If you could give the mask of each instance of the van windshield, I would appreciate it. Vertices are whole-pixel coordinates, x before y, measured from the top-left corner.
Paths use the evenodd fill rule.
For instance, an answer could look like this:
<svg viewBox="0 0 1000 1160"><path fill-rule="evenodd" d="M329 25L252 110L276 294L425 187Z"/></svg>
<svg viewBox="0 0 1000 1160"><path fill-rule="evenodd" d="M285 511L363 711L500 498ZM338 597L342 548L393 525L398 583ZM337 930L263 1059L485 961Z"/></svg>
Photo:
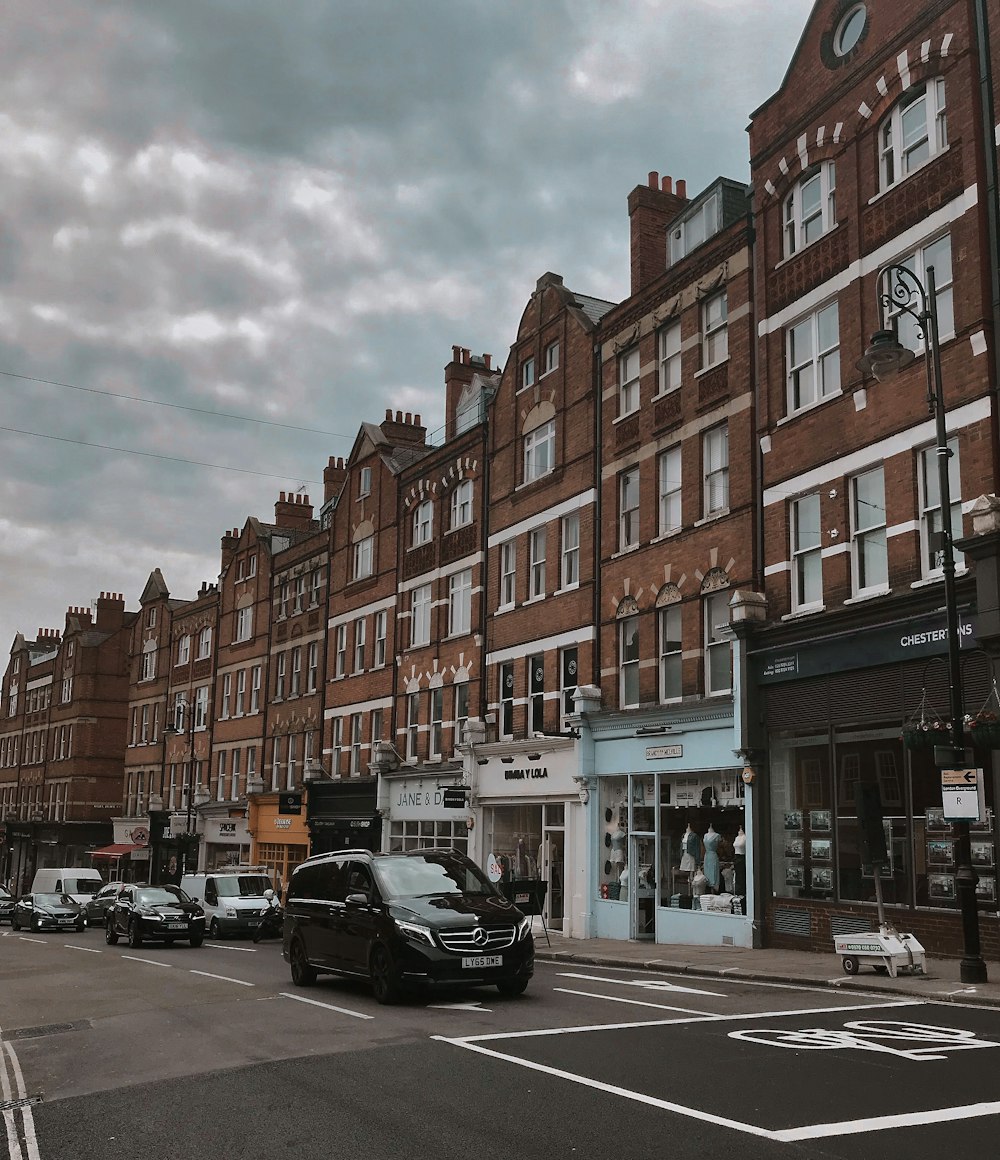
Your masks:
<svg viewBox="0 0 1000 1160"><path fill-rule="evenodd" d="M270 880L266 875L234 875L214 878L219 897L262 897L265 891L272 888Z"/></svg>
<svg viewBox="0 0 1000 1160"><path fill-rule="evenodd" d="M68 894L94 894L102 887L103 881L98 877L63 877L62 882L63 891Z"/></svg>
<svg viewBox="0 0 1000 1160"><path fill-rule="evenodd" d="M376 859L375 866L383 898L421 897L447 893L485 896L497 893L480 868L468 859L454 852L436 852L420 856L390 857Z"/></svg>

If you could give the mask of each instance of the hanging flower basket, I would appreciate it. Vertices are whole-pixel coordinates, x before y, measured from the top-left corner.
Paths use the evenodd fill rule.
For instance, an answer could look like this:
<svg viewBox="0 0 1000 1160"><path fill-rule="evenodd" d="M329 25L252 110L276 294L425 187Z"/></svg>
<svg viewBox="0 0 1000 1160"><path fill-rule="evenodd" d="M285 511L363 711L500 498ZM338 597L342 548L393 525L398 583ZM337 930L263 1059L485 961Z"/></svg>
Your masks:
<svg viewBox="0 0 1000 1160"><path fill-rule="evenodd" d="M991 692L978 712L965 715L965 726L975 745L984 748L1000 748L1000 695L994 680Z"/></svg>
<svg viewBox="0 0 1000 1160"><path fill-rule="evenodd" d="M945 723L941 722L910 725L904 727L901 735L904 747L911 750L926 751L932 750L935 746L949 743L951 734Z"/></svg>

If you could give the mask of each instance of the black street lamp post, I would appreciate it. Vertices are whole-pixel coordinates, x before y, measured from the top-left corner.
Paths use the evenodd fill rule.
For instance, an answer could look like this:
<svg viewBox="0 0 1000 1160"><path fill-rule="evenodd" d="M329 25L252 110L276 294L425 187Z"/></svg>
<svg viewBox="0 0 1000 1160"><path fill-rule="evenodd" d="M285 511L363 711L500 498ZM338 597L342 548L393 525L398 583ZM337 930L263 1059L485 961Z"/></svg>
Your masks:
<svg viewBox="0 0 1000 1160"><path fill-rule="evenodd" d="M928 408L935 418L941 529L939 539L946 611L951 724L951 747L936 747L935 764L946 768L966 766L964 711L961 681L959 621L955 581L955 562L951 504L948 442L939 343L936 286L933 266L926 269L926 287L908 266L890 263L877 273L879 312L881 329L874 334L863 358L857 361L858 368L880 381L913 362L916 354L901 345L894 330L886 329L886 311L910 316L925 347ZM982 957L976 889L978 878L972 866L969 822L956 822L958 843L956 875L964 942L960 971L962 983L986 983L986 964Z"/></svg>

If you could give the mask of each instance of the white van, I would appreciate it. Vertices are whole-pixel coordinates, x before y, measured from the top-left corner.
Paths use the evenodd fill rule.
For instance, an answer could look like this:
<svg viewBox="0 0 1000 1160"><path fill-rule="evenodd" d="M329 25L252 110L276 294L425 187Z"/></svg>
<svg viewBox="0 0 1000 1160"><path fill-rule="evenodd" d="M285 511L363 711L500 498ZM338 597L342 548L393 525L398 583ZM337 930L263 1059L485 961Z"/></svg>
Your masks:
<svg viewBox="0 0 1000 1160"><path fill-rule="evenodd" d="M257 927L268 904L265 891L273 889L267 867L235 867L211 872L183 875L180 888L201 904L206 916L208 934L214 938L234 934L250 934Z"/></svg>
<svg viewBox="0 0 1000 1160"><path fill-rule="evenodd" d="M66 894L80 904L88 902L102 887L104 883L99 872L91 867L69 867L67 868L46 868L37 870L32 881L31 893L49 893Z"/></svg>

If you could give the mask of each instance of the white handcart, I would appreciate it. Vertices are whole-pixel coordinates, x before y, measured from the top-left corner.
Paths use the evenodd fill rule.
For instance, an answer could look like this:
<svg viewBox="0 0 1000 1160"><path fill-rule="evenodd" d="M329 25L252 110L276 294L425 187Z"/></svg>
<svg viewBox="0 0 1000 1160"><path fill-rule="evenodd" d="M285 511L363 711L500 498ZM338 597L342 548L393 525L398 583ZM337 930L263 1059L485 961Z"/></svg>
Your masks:
<svg viewBox="0 0 1000 1160"><path fill-rule="evenodd" d="M877 973L887 974L894 978L901 974L925 974L925 953L923 947L913 934L898 932L886 918L882 894L881 877L881 863L874 866L874 878L879 924L878 933L855 934L835 937L835 953L840 954L843 970L853 976L864 966L872 966Z"/></svg>

